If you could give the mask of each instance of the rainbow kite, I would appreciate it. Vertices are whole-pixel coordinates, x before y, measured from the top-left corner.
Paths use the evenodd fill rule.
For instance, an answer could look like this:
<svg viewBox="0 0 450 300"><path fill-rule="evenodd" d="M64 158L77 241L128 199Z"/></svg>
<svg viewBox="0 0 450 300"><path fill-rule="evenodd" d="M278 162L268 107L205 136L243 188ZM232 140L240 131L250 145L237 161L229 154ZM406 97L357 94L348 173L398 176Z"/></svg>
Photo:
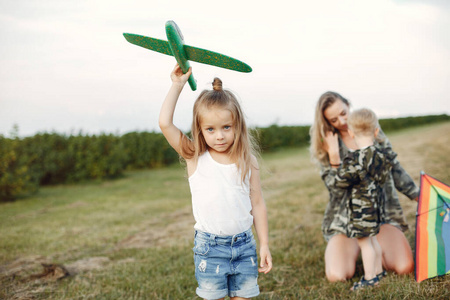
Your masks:
<svg viewBox="0 0 450 300"><path fill-rule="evenodd" d="M421 171L420 188L420 193L416 217L416 239L415 276L417 283L426 279L447 274L450 274L450 186L445 184L426 174Z"/></svg>

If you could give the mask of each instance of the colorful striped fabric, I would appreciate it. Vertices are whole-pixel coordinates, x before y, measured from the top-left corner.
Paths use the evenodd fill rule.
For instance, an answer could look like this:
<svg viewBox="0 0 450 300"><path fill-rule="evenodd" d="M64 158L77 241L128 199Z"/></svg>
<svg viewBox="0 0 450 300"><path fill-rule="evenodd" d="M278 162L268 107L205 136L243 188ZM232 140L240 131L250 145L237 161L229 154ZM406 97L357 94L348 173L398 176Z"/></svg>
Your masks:
<svg viewBox="0 0 450 300"><path fill-rule="evenodd" d="M415 276L417 283L426 279L447 274L450 274L450 186L449 186L422 172L420 182L420 193L416 217L416 235Z"/></svg>

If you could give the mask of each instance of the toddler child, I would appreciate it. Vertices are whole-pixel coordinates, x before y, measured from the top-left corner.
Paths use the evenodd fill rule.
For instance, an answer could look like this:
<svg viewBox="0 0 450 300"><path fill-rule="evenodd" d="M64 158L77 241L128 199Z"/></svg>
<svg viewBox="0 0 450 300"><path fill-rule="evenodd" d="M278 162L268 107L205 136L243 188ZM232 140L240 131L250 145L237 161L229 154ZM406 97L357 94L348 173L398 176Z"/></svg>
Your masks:
<svg viewBox="0 0 450 300"><path fill-rule="evenodd" d="M370 109L359 109L350 114L347 121L349 134L355 141L358 149L345 158L341 166L337 169L336 180L336 186L343 188L348 188L351 194L350 203L348 203L349 219L347 230L347 237L356 238L361 251L364 269L364 276L352 286L353 291L364 287L377 285L380 279L387 274L382 268L382 251L376 237L383 222L381 218L385 195L382 191L382 187L391 171L396 155L390 148L381 148L376 145L376 139L380 129L376 115Z"/></svg>

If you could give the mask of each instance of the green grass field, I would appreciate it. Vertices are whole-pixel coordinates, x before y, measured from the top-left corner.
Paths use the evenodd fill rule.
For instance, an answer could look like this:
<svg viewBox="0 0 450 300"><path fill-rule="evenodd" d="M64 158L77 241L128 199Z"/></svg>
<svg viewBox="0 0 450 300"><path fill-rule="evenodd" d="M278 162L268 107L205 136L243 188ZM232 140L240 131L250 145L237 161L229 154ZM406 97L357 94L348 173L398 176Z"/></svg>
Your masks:
<svg viewBox="0 0 450 300"><path fill-rule="evenodd" d="M183 168L178 165L169 168L130 172L123 178L111 181L40 188L39 193L31 197L0 205L0 299L196 299L192 249L193 227L189 188ZM311 163L307 148L294 148L263 155L261 163L263 191L268 208L271 250L275 266L270 273L259 277L261 293L258 299L450 299L450 276L437 278L420 283L415 282L413 274L401 277L391 273L377 288L351 293L348 288L363 274L360 262L354 278L344 283L330 283L325 279L323 255L326 246L321 233L322 216L328 200L326 189L319 176L318 169ZM450 122L395 132L388 135L403 166L418 183L420 169L444 182L450 183ZM401 195L401 201L410 229L406 234L413 248L416 203ZM45 275L42 263L62 265L72 274L65 278L59 268Z"/></svg>

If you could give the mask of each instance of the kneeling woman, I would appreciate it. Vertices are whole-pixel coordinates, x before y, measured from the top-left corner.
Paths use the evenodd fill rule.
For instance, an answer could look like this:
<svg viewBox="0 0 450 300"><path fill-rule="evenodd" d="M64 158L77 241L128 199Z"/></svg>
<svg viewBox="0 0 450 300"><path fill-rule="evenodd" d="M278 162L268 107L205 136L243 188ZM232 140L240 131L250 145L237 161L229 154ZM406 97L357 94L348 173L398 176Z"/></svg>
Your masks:
<svg viewBox="0 0 450 300"><path fill-rule="evenodd" d="M347 128L347 120L350 106L350 102L336 92L326 92L320 97L316 106L315 119L310 131L311 139L311 146L310 151L313 158L320 164L321 176L329 191L330 198L325 213L322 228L324 238L328 242L325 253L326 275L329 281L343 281L354 276L356 262L360 250L355 240L347 237L346 233L348 222L347 205L350 195L349 191L335 186L333 179L337 168L350 151L357 149L354 139L350 137ZM397 196L396 189L411 199L418 198L419 190L411 178L399 163L392 167L391 173L383 187L386 199L380 232L377 237L383 253L383 267L399 274L406 274L412 272L414 267L413 255L409 244L403 232L408 228L404 218L402 209ZM380 147L392 147L385 137L383 142L379 142ZM380 137L385 135L380 131Z"/></svg>

